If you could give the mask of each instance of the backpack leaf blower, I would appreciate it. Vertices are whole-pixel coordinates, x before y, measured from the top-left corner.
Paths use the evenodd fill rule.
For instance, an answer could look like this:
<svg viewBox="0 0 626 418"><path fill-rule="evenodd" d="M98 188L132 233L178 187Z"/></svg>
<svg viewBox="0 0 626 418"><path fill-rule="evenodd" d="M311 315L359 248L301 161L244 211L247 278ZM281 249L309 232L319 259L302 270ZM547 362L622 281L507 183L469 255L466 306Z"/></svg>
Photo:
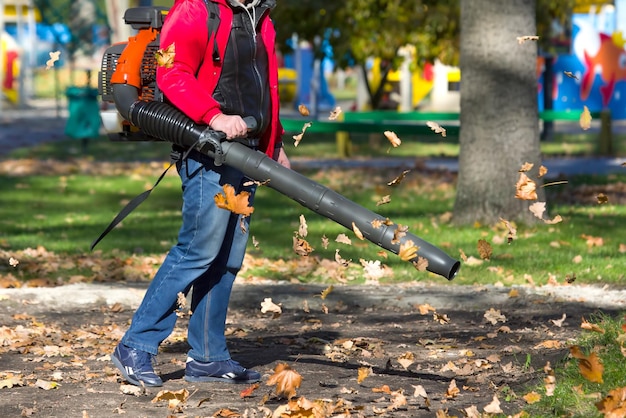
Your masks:
<svg viewBox="0 0 626 418"><path fill-rule="evenodd" d="M112 116L121 122L121 129L108 135L114 141L165 141L187 148L194 148L214 159L216 165L224 164L238 169L251 179L261 182L305 207L351 230L356 226L367 240L398 255L401 247L410 240L418 247L417 253L408 262L416 263L419 256L429 261L426 270L452 280L460 267L460 262L454 259L437 247L411 233L397 234L398 225L350 200L338 193L298 173L279 164L263 153L252 149L238 142L225 140L223 133L212 130L208 126L197 124L172 105L165 103L156 83L156 65L155 54L159 47L159 32L168 9L156 7L129 8L125 13L124 20L139 32L126 42L112 45L104 53L99 80L99 90L103 101L115 104L116 112L108 112L109 125Z"/></svg>

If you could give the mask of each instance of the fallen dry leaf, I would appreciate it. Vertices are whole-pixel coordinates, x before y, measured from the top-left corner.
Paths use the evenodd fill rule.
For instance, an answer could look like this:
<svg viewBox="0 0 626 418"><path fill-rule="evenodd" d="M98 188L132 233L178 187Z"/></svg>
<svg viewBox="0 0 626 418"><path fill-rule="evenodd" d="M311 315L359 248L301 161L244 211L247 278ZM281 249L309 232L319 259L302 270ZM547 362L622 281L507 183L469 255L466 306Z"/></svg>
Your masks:
<svg viewBox="0 0 626 418"><path fill-rule="evenodd" d="M535 35L523 35L525 36L521 36L517 37L518 44L522 44L526 42L527 41L535 41L539 40L539 36Z"/></svg>
<svg viewBox="0 0 626 418"><path fill-rule="evenodd" d="M399 250L398 254L400 258L404 261L408 261L416 257L418 252L419 248L412 240L408 240L401 244Z"/></svg>
<svg viewBox="0 0 626 418"><path fill-rule="evenodd" d="M570 354L578 360L579 369L584 378L592 382L599 383L603 383L603 374L604 368L599 358L595 352L588 355L585 355L581 350L579 346L570 346Z"/></svg>
<svg viewBox="0 0 626 418"><path fill-rule="evenodd" d="M520 173L520 176L516 185L516 193L515 197L519 199L526 200L536 200L538 197L536 191L536 183L532 180L524 173Z"/></svg>
<svg viewBox="0 0 626 418"><path fill-rule="evenodd" d="M372 371L371 367L359 367L357 373L358 373L357 378L357 383L360 384L372 373Z"/></svg>
<svg viewBox="0 0 626 418"><path fill-rule="evenodd" d="M296 391L300 386L302 382L302 377L298 372L293 369L286 363L278 363L274 370L274 374L269 377L266 385L269 386L276 385L275 392L278 395L290 399L296 395Z"/></svg>
<svg viewBox="0 0 626 418"><path fill-rule="evenodd" d="M303 116L309 116L310 114L310 112L306 105L302 104L301 103L298 107L298 109L299 113Z"/></svg>
<svg viewBox="0 0 626 418"><path fill-rule="evenodd" d="M427 121L426 123L429 128L436 133L439 133L443 136L441 137L446 137L446 129L442 127L437 123L432 121Z"/></svg>
<svg viewBox="0 0 626 418"><path fill-rule="evenodd" d="M411 170L404 170L403 172L391 181L386 184L389 186L396 186L400 184L405 177Z"/></svg>
<svg viewBox="0 0 626 418"><path fill-rule="evenodd" d="M327 118L330 120L334 120L338 119L342 112L342 110L340 106L336 106L330 113L329 117Z"/></svg>
<svg viewBox="0 0 626 418"><path fill-rule="evenodd" d="M487 241L483 239L479 239L477 243L477 247L480 258L484 260L490 260L493 251L491 246Z"/></svg>
<svg viewBox="0 0 626 418"><path fill-rule="evenodd" d="M563 72L567 77L572 78L576 80L580 79L572 72L568 71L563 71Z"/></svg>
<svg viewBox="0 0 626 418"><path fill-rule="evenodd" d="M394 132L390 131L385 131L383 135L387 138L394 148L399 146L401 145L401 141L400 139Z"/></svg>
<svg viewBox="0 0 626 418"><path fill-rule="evenodd" d="M304 124L302 128L301 133L293 136L294 142L294 146L297 147L301 141L307 129L312 126L312 122L308 122Z"/></svg>
<svg viewBox="0 0 626 418"><path fill-rule="evenodd" d="M245 216L249 216L254 212L254 208L249 205L250 192L245 191L235 194L234 187L229 184L225 184L223 187L223 193L218 193L214 196L214 200L217 206L217 207L231 211L231 212Z"/></svg>
<svg viewBox="0 0 626 418"><path fill-rule="evenodd" d="M282 313L282 308L278 305L275 304L272 300L272 298L265 298L263 302L261 304L261 312L264 313L270 312L278 314Z"/></svg>
<svg viewBox="0 0 626 418"><path fill-rule="evenodd" d="M59 51L55 51L53 52L49 52L49 55L50 59L46 61L46 70L53 68L55 62L59 60L61 52Z"/></svg>
<svg viewBox="0 0 626 418"><path fill-rule="evenodd" d="M155 54L155 58L158 66L168 68L172 68L174 62L175 54L175 43L172 43L166 48L159 49Z"/></svg>
<svg viewBox="0 0 626 418"><path fill-rule="evenodd" d="M591 126L592 117L590 112L587 106L584 106L582 111L580 117L579 123L581 128L584 130L588 130Z"/></svg>

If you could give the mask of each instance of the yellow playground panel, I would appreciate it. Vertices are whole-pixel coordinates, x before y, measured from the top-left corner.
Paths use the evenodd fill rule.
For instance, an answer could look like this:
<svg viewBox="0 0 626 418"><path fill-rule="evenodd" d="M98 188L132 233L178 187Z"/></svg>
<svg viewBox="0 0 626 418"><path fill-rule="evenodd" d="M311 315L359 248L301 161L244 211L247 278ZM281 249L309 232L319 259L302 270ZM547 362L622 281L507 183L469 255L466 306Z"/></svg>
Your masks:
<svg viewBox="0 0 626 418"><path fill-rule="evenodd" d="M422 70L423 69L417 69L411 72L412 100L412 106L417 107L422 100L428 96L432 89L434 84L434 80L432 76L426 76ZM400 83L402 72L399 70L393 70L388 73L385 89L388 92L394 91L396 86ZM380 59L378 58L373 60L370 83L373 89L376 89L380 83L382 77L380 69Z"/></svg>
<svg viewBox="0 0 626 418"><path fill-rule="evenodd" d="M278 69L279 87L279 93L281 102L285 104L291 102L295 99L297 91L297 73L295 69L281 67Z"/></svg>
<svg viewBox="0 0 626 418"><path fill-rule="evenodd" d="M18 103L19 97L19 92L18 85L20 65L19 52L19 47L13 38L5 32L0 35L0 39L2 58L1 62L3 67L0 72L0 80L2 87L2 93L11 103Z"/></svg>

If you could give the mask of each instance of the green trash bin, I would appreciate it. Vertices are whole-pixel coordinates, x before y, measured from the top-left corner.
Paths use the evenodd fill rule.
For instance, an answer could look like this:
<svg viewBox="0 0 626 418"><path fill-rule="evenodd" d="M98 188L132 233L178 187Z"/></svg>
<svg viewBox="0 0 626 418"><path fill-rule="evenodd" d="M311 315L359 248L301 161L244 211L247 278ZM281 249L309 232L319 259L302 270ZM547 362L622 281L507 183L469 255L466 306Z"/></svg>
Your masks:
<svg viewBox="0 0 626 418"><path fill-rule="evenodd" d="M97 138L99 134L101 122L98 100L98 92L97 88L72 86L66 89L66 96L68 100L68 106L69 114L65 129L65 134L71 138L78 139L85 141L90 138Z"/></svg>

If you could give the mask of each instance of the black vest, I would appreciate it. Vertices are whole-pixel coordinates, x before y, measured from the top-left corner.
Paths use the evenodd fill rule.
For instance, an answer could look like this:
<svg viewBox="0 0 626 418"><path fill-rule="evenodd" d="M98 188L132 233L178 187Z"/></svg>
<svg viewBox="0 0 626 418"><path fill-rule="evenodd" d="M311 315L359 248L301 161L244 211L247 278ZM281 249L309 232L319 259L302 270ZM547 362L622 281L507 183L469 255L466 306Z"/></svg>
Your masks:
<svg viewBox="0 0 626 418"><path fill-rule="evenodd" d="M247 11L237 6L232 10L234 14L230 37L226 48L222 68L221 75L214 93L214 98L220 105L222 112L226 114L236 114L243 117L252 116L257 120L257 129L249 134L249 138L259 137L261 133L265 131L269 124L270 114L270 92L268 78L269 74L268 65L268 55L260 34L258 32L258 24L261 16L266 11L266 7L257 7L255 12L256 21L252 22L252 10Z"/></svg>

